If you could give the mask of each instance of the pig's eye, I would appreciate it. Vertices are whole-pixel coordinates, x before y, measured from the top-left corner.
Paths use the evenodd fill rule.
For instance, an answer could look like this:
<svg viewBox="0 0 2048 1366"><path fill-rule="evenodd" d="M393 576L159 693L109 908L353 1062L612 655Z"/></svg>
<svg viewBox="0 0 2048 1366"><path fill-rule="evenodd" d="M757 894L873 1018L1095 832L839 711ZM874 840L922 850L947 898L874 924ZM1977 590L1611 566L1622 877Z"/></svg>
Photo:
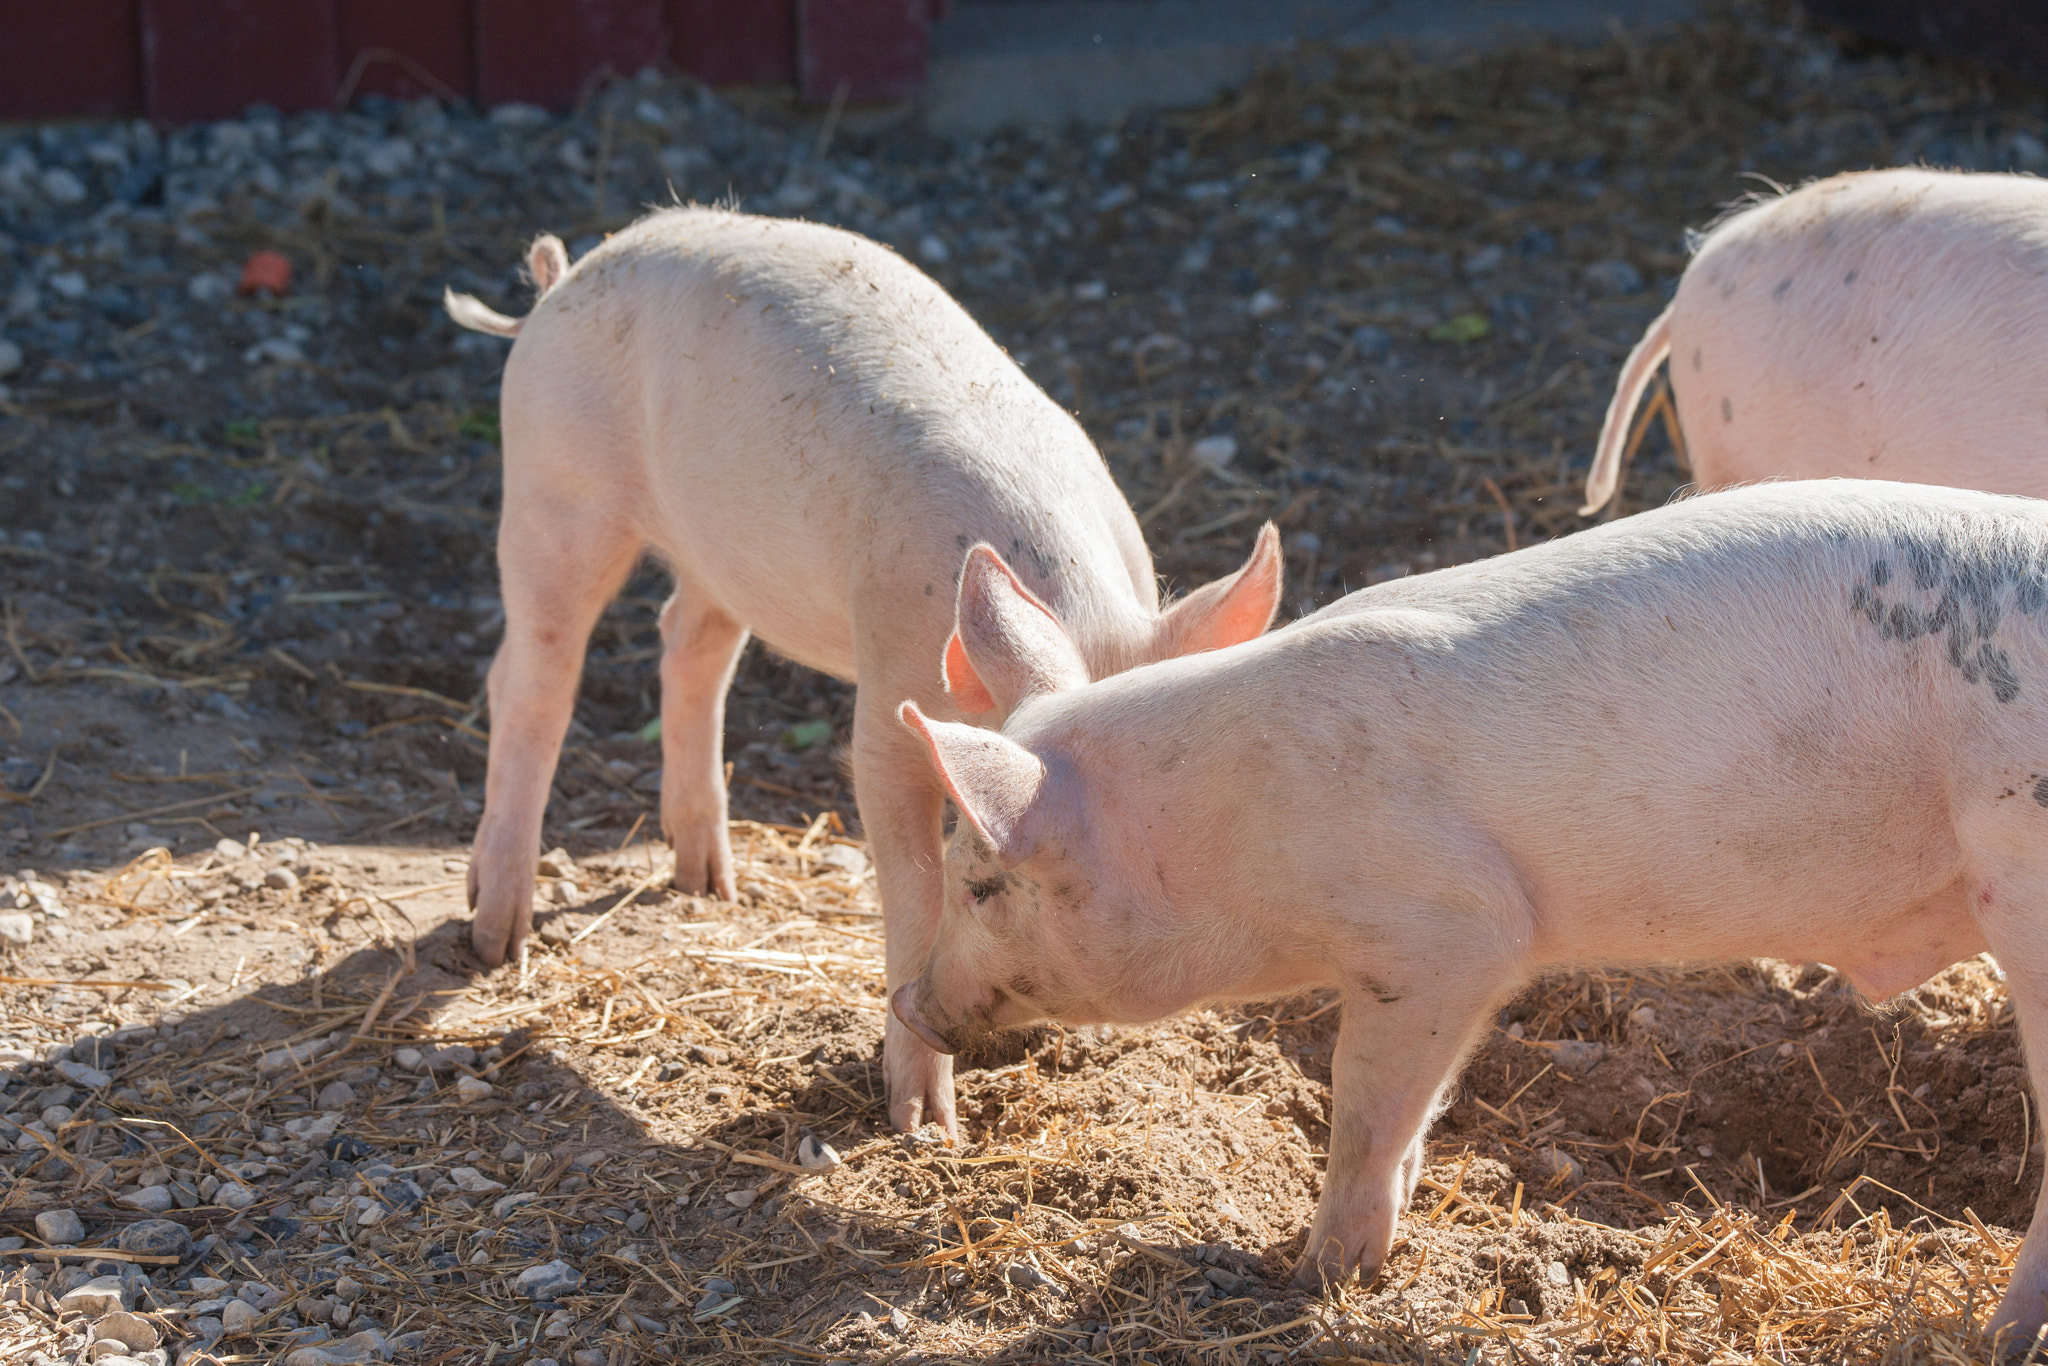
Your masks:
<svg viewBox="0 0 2048 1366"><path fill-rule="evenodd" d="M980 879L968 879L965 884L967 890L974 902L979 904L1000 893L1007 887L1008 876L1000 872L989 877Z"/></svg>

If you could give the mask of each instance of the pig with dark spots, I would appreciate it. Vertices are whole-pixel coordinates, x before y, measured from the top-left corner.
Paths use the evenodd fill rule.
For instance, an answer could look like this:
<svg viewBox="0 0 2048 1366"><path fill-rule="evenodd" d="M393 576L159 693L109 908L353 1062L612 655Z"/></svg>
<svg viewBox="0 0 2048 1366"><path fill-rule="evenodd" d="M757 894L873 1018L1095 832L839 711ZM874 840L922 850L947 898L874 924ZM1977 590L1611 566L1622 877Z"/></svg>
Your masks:
<svg viewBox="0 0 2048 1366"><path fill-rule="evenodd" d="M1769 478L1852 477L1949 485L2035 497L2048 493L2048 226L2048 182L2031 176L1943 172L1911 168L1840 175L1746 204L1705 233L1672 301L1626 358L1586 482L1588 515L1607 505L1619 488L1635 409L1665 358L1686 460L1700 488L1713 489Z"/></svg>
<svg viewBox="0 0 2048 1366"><path fill-rule="evenodd" d="M2048 767L2048 620L2022 606L2048 561L2048 503L1878 481L1780 482L1700 497L1523 551L1358 592L1260 640L1091 682L1082 652L1052 616L1017 604L960 611L959 646L1008 719L999 731L959 726L905 702L900 714L961 813L946 861L940 931L920 975L895 991L891 1009L935 1050L1037 1019L1138 1025L1198 1005L1332 986L1341 993L1327 1177L1296 1279L1305 1288L1380 1266L1421 1169L1424 1130L1494 1009L1540 972L1566 967L1766 956L1833 963L1870 1000L1884 1000L1987 948L2005 968L2038 1095L2048 1097ZM2034 1229L1994 1322L2026 1339L2048 1312L2048 1235ZM1893 605L1933 618L1953 599L1943 632L1888 631ZM1996 653L1952 658L1949 631ZM974 591L1020 595L1009 581L989 579Z"/></svg>
<svg viewBox="0 0 2048 1366"><path fill-rule="evenodd" d="M890 982L904 982L926 958L940 907L944 789L892 710L907 695L936 717L996 725L1007 714L957 649L948 650L964 553L980 543L1025 547L1020 581L985 548L968 561L1003 577L1075 642L1087 678L1252 638L1269 625L1281 587L1277 535L1269 525L1242 571L1164 606L1137 522L1082 428L1041 391L937 284L885 247L834 228L695 207L652 213L572 264L556 239L541 237L529 258L540 301L520 320L451 293L448 311L463 326L514 338L503 383L504 507L498 539L506 633L488 679L492 722L486 800L471 862L472 943L488 964L515 954L528 932L544 805L575 698L586 640L606 602L647 552L671 567L677 586L661 617L662 828L675 848L674 886L729 898L735 893L721 752L724 696L748 634L795 660L860 685L850 756L882 896ZM950 1060L892 1021L884 1048L891 1121L956 1128Z"/></svg>

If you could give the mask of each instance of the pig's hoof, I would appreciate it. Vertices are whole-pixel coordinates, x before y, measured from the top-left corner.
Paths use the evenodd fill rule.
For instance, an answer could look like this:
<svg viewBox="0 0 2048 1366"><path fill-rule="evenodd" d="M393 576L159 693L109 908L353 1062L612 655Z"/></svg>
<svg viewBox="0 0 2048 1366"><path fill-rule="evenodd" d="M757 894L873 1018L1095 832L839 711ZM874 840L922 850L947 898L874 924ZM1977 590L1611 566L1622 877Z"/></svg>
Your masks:
<svg viewBox="0 0 2048 1366"><path fill-rule="evenodd" d="M911 1133L928 1123L938 1124L950 1138L958 1139L951 1057L934 1051L907 1031L892 1015L885 1038L885 1071L891 1126L900 1132Z"/></svg>
<svg viewBox="0 0 2048 1366"><path fill-rule="evenodd" d="M712 831L676 838L672 832L670 839L675 858L671 884L674 890L689 895L710 895L727 902L737 901L733 863L723 824L719 822Z"/></svg>

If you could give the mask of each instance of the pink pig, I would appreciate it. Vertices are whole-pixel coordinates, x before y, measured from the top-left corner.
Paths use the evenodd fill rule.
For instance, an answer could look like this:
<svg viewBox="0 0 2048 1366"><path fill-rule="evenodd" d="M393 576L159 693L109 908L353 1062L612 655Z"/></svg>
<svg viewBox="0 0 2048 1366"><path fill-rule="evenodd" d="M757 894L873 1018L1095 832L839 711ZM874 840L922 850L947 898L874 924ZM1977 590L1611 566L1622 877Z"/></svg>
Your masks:
<svg viewBox="0 0 2048 1366"><path fill-rule="evenodd" d="M1670 381L1692 474L1705 490L1767 478L1857 477L1951 485L2036 497L2048 496L2048 182L2028 176L1901 169L1834 176L1733 214L1706 234L1672 301L1630 353L1606 416L1587 484L1587 516L1605 506L1617 491L1632 414L1660 364L1670 357Z"/></svg>
<svg viewBox="0 0 2048 1366"><path fill-rule="evenodd" d="M696 208L659 211L609 239L571 267L558 240L540 237L529 257L541 300L519 321L451 292L446 307L463 326L518 339L507 360L502 401L505 472L499 555L507 627L488 679L492 721L486 799L469 874L473 943L487 963L501 962L527 935L544 808L577 691L586 641L602 609L648 551L672 569L678 586L661 615L662 828L676 850L675 887L731 898L735 890L721 755L724 696L750 630L787 657L860 685L851 745L859 806L878 872L892 987L924 962L940 908L944 789L892 710L907 695L937 715L998 723L1005 715L949 640L962 557L976 541L1001 545L1074 643L1091 677L1255 637L1271 622L1281 585L1277 534L1268 526L1246 567L1162 610L1141 529L1080 425L1051 401L933 281L875 242L824 226ZM928 1120L956 1129L950 1062L890 1020L884 1046L891 1121L906 1129Z"/></svg>
<svg viewBox="0 0 2048 1366"><path fill-rule="evenodd" d="M1342 992L1327 1178L1295 1280L1303 1286L1379 1268L1420 1173L1425 1128L1494 1009L1539 972L1567 966L1764 956L1831 962L1870 1000L1883 1000L1988 947L2006 970L2037 1096L2048 1096L2048 505L1976 492L1874 481L1780 482L1701 497L1512 554L1363 590L1258 641L1093 682L1082 652L1052 613L984 547L960 584L959 640L1008 722L997 732L930 719L915 701L900 709L964 816L946 856L944 917L928 963L893 999L896 1014L937 1049L1032 1019L1141 1024L1197 1004L1334 986ZM2048 1249L2038 1209L1996 1323L2027 1333L2043 1321Z"/></svg>

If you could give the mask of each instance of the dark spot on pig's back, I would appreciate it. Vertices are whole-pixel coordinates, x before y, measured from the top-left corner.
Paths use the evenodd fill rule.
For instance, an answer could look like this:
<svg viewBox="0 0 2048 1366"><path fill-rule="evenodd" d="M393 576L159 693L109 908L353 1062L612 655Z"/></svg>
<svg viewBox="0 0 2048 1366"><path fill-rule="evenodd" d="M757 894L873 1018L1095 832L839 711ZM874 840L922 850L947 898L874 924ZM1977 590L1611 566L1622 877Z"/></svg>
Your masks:
<svg viewBox="0 0 2048 1366"><path fill-rule="evenodd" d="M1725 395L1721 400L1720 409L1725 422L1732 422L1733 418L1732 400Z"/></svg>
<svg viewBox="0 0 2048 1366"><path fill-rule="evenodd" d="M2042 777L2036 783L2032 790L2032 797L2038 805L2048 808L2048 777Z"/></svg>
<svg viewBox="0 0 2048 1366"><path fill-rule="evenodd" d="M1792 278L1788 277L1779 282L1772 291L1772 298L1781 302L1791 289L1793 282Z"/></svg>

